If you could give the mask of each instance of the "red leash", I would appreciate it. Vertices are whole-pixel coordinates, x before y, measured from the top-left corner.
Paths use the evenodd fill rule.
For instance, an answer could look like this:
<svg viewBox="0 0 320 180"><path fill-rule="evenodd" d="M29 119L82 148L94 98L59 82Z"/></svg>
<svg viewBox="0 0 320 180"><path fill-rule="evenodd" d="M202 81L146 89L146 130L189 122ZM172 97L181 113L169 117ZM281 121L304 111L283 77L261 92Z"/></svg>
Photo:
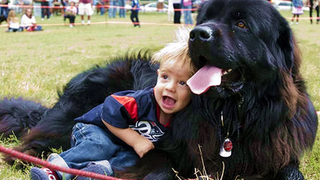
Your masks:
<svg viewBox="0 0 320 180"><path fill-rule="evenodd" d="M113 177L107 176L101 174L84 171L78 170L79 169L67 168L61 167L50 163L44 160L25 154L9 148L4 147L0 145L0 152L2 152L13 157L29 162L43 166L55 171L60 171L65 173L72 174L78 176L83 176L88 177L93 179L110 180L126 180Z"/></svg>

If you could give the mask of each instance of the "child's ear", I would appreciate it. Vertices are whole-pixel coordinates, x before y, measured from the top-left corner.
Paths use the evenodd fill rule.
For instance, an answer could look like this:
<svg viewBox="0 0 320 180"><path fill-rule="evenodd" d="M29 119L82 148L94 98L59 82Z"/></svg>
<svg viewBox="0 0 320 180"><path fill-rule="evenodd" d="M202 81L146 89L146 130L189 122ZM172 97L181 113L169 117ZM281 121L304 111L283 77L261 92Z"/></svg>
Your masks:
<svg viewBox="0 0 320 180"><path fill-rule="evenodd" d="M157 71L157 75L159 75L159 68Z"/></svg>

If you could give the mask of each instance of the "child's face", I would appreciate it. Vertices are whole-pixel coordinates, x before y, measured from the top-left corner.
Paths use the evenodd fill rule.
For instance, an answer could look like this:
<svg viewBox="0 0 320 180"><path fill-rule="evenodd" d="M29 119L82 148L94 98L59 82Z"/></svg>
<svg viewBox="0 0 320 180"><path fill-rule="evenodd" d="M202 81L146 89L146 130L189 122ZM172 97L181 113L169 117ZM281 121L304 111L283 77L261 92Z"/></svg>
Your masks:
<svg viewBox="0 0 320 180"><path fill-rule="evenodd" d="M31 9L27 9L26 12L26 13L29 17L32 13L32 10Z"/></svg>
<svg viewBox="0 0 320 180"><path fill-rule="evenodd" d="M189 88L186 83L191 76L191 70L188 64L184 65L180 62L173 60L168 60L161 65L158 71L158 77L156 86L154 88L155 97L156 101L160 108L162 113L168 114L172 114L177 112L181 110L186 107L189 103L191 99L191 92Z"/></svg>

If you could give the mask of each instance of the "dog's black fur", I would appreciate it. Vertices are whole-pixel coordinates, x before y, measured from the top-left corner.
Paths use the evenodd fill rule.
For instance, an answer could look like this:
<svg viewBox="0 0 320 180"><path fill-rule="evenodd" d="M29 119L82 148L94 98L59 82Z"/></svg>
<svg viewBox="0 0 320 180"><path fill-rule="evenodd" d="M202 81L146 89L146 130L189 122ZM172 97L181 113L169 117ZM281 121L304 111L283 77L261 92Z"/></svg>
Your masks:
<svg viewBox="0 0 320 180"><path fill-rule="evenodd" d="M137 166L125 172L117 172L120 177L135 177L149 179L175 179L175 174L170 168L175 169L182 178L193 177L194 168L201 170L205 167L208 175L214 176L223 174L223 179L232 180L237 178L252 179L303 179L303 175L298 171L300 159L304 152L311 149L315 140L318 123L317 116L308 96L304 82L300 72L301 55L295 39L287 22L271 4L262 0L213 0L204 3L199 10L196 27L191 31L189 45L191 58L196 67L200 68L206 65L213 65L224 70L232 70L229 74L222 76L222 85L215 87L211 87L206 93L199 95L193 95L191 105L175 116L172 125L172 131L166 134L162 141L156 143L156 149L147 154ZM51 108L45 109L29 101L10 99L5 99L1 102L0 107L7 107L0 109L1 125L8 133L8 127L16 127L17 122L28 121L30 112L42 114L41 119L37 125L31 128L30 132L22 136L22 144L15 149L34 155L39 155L44 151L48 152L50 147L67 149L74 118L79 116L103 101L106 96L116 91L128 89L140 89L156 83L156 65L150 65L148 53L120 58L104 67L95 67L74 77L59 94L59 101ZM228 133L229 138L233 141L232 157L224 158L219 155L221 145ZM20 132L25 132L26 125L20 129L11 129ZM6 162L13 163L13 158L6 157ZM221 111L224 117L224 127L221 122ZM201 146L201 154L198 145Z"/></svg>
<svg viewBox="0 0 320 180"><path fill-rule="evenodd" d="M0 15L0 24L1 26L2 22L6 21L7 23L7 19L4 15Z"/></svg>

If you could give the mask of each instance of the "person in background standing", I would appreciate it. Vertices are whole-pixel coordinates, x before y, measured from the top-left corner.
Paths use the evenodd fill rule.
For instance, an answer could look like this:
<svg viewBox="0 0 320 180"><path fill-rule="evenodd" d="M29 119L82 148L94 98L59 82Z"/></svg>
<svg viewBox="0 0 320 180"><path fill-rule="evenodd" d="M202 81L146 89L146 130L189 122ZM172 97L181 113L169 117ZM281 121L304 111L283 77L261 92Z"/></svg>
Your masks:
<svg viewBox="0 0 320 180"><path fill-rule="evenodd" d="M61 4L63 7L61 10L61 15L64 16L65 14L66 6L68 5L66 1L67 0L60 0Z"/></svg>
<svg viewBox="0 0 320 180"><path fill-rule="evenodd" d="M116 18L117 10L118 0L110 0L109 3L109 18Z"/></svg>
<svg viewBox="0 0 320 180"><path fill-rule="evenodd" d="M47 16L48 21L50 18L50 11L49 4L49 0L42 0L41 3L41 16L43 21L44 19L44 17Z"/></svg>
<svg viewBox="0 0 320 180"><path fill-rule="evenodd" d="M184 19L184 23L187 25L193 25L192 14L191 16L192 6L192 0L183 0L183 5Z"/></svg>
<svg viewBox="0 0 320 180"><path fill-rule="evenodd" d="M307 2L308 8L309 6L309 11L310 23L313 24L312 13L313 15L313 9L317 10L316 11L317 19L317 24L319 24L320 17L319 16L319 0L308 0Z"/></svg>
<svg viewBox="0 0 320 180"><path fill-rule="evenodd" d="M9 0L0 0L1 4L0 2L0 5L4 5L6 6L1 6L0 9L0 17L1 15L5 16L6 19L8 16L9 9L8 8Z"/></svg>
<svg viewBox="0 0 320 180"><path fill-rule="evenodd" d="M36 17L42 17L41 1L42 0L33 0L33 1L31 0L31 4L33 4L33 15Z"/></svg>
<svg viewBox="0 0 320 180"><path fill-rule="evenodd" d="M98 15L100 12L100 15L104 15L105 13L105 9L106 11L105 5L107 4L106 0L99 0L96 4L97 11Z"/></svg>
<svg viewBox="0 0 320 180"><path fill-rule="evenodd" d="M93 13L92 4L92 0L81 0L78 2L80 2L78 7L79 13L79 14L81 17L82 25L84 25L84 14L88 15L87 16L87 25L90 25L91 21L90 22L90 18Z"/></svg>
<svg viewBox="0 0 320 180"><path fill-rule="evenodd" d="M21 0L13 0L13 5L17 5L13 7L13 8L17 14L23 13L22 9L23 1Z"/></svg>
<svg viewBox="0 0 320 180"><path fill-rule="evenodd" d="M314 7L313 1L315 0L309 0L307 1L307 5L309 8L309 14L310 20L310 24L313 24L312 13L313 15L313 5Z"/></svg>
<svg viewBox="0 0 320 180"><path fill-rule="evenodd" d="M121 18L125 18L126 14L125 3L127 2L124 0L118 0L118 4L120 9L119 10L119 17Z"/></svg>
<svg viewBox="0 0 320 180"><path fill-rule="evenodd" d="M181 0L172 0L174 11L174 24L180 24L181 22L180 23L181 15Z"/></svg>
<svg viewBox="0 0 320 180"><path fill-rule="evenodd" d="M314 9L316 10L317 20L317 24L319 24L320 18L319 5L319 0L314 0Z"/></svg>
<svg viewBox="0 0 320 180"><path fill-rule="evenodd" d="M109 18L115 18L117 10L117 1L119 0L110 0L109 5Z"/></svg>
<svg viewBox="0 0 320 180"><path fill-rule="evenodd" d="M292 8L292 12L293 16L291 20L291 24L293 24L294 19L296 16L296 24L300 23L299 22L299 15L302 15L303 13L303 4L302 0L292 0L293 7Z"/></svg>
<svg viewBox="0 0 320 180"><path fill-rule="evenodd" d="M140 6L139 4L139 0L132 0L132 4L131 15L130 17L132 22L133 22L135 28L136 26L140 27L139 19L138 18L138 14Z"/></svg>
<svg viewBox="0 0 320 180"><path fill-rule="evenodd" d="M22 14L25 13L25 12L27 8L27 7L32 5L32 0L23 0L19 1L20 3L20 5L22 5L21 9L22 7L21 12Z"/></svg>

